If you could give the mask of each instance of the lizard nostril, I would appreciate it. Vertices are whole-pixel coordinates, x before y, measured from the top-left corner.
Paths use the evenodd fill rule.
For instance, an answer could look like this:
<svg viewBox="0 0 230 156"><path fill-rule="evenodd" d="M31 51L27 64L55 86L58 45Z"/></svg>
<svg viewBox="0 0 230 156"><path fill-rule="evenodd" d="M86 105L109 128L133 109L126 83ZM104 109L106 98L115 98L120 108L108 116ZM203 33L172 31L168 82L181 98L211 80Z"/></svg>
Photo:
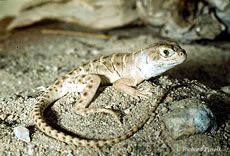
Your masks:
<svg viewBox="0 0 230 156"><path fill-rule="evenodd" d="M185 53L181 52L180 51L179 56L181 56Z"/></svg>

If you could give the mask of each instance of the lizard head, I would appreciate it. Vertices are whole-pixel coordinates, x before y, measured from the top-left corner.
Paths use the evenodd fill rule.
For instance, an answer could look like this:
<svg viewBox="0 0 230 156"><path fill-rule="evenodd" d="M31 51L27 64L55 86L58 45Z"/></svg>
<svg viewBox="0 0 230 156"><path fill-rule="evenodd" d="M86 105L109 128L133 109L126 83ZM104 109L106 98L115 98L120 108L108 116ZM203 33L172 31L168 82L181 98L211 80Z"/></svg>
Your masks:
<svg viewBox="0 0 230 156"><path fill-rule="evenodd" d="M156 76L182 63L186 60L187 56L186 51L180 47L180 46L177 42L173 41L160 41L162 42L157 42L144 49L140 51L139 56L140 60L139 58L138 66L142 71L145 75L149 75L146 77L151 77Z"/></svg>
<svg viewBox="0 0 230 156"><path fill-rule="evenodd" d="M184 62L186 60L187 56L186 51L180 47L180 46L177 42L173 41L162 41L153 44L146 48L146 51L148 56L148 60L149 62L154 61L152 62L157 62L163 66L169 67L171 66L173 67Z"/></svg>

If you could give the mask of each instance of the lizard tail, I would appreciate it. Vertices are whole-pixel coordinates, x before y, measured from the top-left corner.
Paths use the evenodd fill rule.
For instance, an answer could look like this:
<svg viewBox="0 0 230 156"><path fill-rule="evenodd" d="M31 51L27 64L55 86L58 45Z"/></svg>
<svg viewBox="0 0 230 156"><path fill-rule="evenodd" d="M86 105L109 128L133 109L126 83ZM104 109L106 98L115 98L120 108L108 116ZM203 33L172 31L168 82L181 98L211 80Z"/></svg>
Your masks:
<svg viewBox="0 0 230 156"><path fill-rule="evenodd" d="M119 142L124 140L128 138L134 134L139 130L141 129L151 116L151 115L156 109L160 103L161 103L168 93L172 88L178 87L179 86L174 86L170 88L157 100L157 101L142 121L138 123L139 124L124 134L120 136L109 139L101 140L93 140L80 138L73 136L67 134L59 131L50 126L45 120L43 116L43 112L50 104L54 102L54 100L49 100L49 99L46 94L44 95L36 102L32 112L32 117L39 129L49 136L59 140L68 144L73 144L77 146L82 146L101 147L107 145L111 145Z"/></svg>

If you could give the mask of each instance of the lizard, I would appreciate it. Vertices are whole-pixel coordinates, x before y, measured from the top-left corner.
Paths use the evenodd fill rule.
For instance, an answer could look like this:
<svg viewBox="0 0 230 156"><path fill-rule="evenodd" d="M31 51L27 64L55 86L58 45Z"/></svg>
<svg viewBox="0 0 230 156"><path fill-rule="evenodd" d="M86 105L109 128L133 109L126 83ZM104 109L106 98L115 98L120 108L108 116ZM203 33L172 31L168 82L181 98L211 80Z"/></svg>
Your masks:
<svg viewBox="0 0 230 156"><path fill-rule="evenodd" d="M148 98L151 94L149 91L135 89L135 86L145 80L155 77L176 66L184 62L187 57L186 51L180 47L178 43L174 41L158 41L136 52L130 53L117 53L106 56L101 56L100 58L92 60L78 67L56 81L53 85L49 86L45 92L40 96L38 98L34 104L32 112L32 118L39 129L47 135L68 144L73 144L79 146L101 147L105 145L111 145L124 140L136 133L144 124L150 118L151 114L162 100L169 90L164 93L157 101L152 109L139 124L124 134L110 139L103 139L99 140L79 138L79 137L70 135L55 129L48 124L43 117L43 113L46 108L53 103L64 96L77 92L81 94L78 102L75 108L76 113L83 115L88 113L103 112L108 113L117 118L117 114L113 110L104 108L89 108L90 103L100 85L112 84L114 88L131 96L138 99L141 98Z"/></svg>

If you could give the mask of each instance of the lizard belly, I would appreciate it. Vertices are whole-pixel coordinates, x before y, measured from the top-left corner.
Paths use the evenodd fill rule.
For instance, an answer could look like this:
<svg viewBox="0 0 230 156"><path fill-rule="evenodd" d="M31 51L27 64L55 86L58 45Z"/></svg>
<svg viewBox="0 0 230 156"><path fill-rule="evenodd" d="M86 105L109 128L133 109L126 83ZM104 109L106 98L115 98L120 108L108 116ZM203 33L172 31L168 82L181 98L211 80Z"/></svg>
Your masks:
<svg viewBox="0 0 230 156"><path fill-rule="evenodd" d="M145 80L145 78L142 72L135 67L134 67L130 69L125 69L122 75L122 77L126 78L130 78L131 77L136 78L132 80L135 80L135 84L138 84L144 80Z"/></svg>

